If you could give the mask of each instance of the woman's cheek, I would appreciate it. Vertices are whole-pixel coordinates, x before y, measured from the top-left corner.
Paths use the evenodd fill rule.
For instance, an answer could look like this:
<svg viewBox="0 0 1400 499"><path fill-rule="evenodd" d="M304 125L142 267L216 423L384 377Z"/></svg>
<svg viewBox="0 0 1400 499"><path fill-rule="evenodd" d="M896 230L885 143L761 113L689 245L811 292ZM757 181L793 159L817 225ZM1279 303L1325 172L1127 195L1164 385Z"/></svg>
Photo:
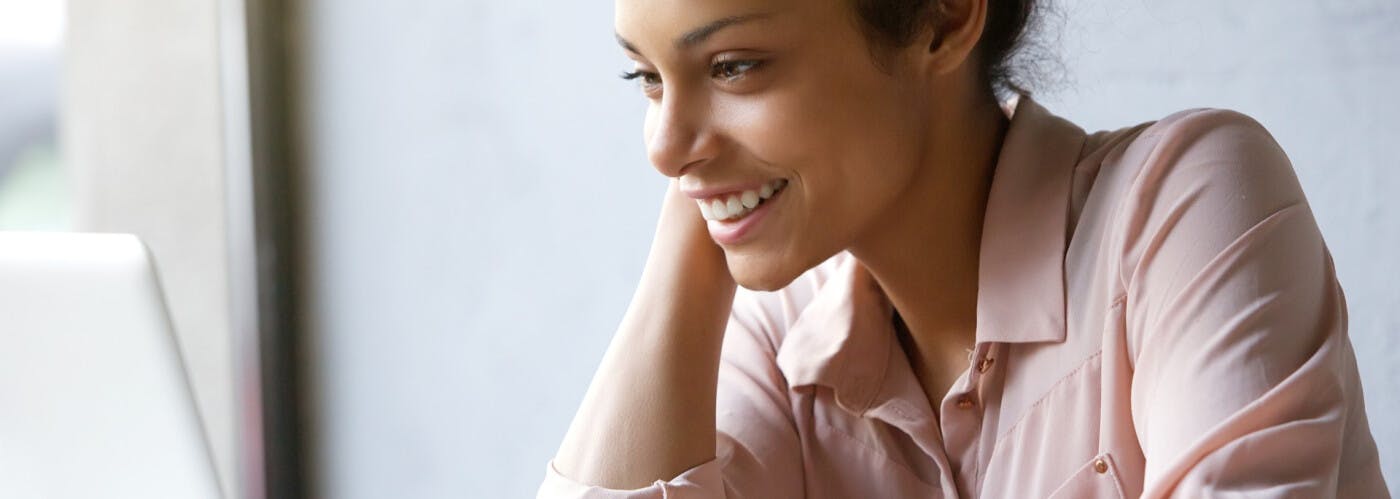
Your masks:
<svg viewBox="0 0 1400 499"><path fill-rule="evenodd" d="M776 162L790 157L805 145L810 147L814 139L812 127L817 123L823 105L820 100L813 100L812 89L804 82L792 82L792 76L786 73L779 75L771 73L765 75L767 85L751 93L730 95L726 98L723 111L731 117L731 122L742 135L749 137L754 153L766 160Z"/></svg>
<svg viewBox="0 0 1400 499"><path fill-rule="evenodd" d="M738 99L731 105L720 108L731 132L729 135L750 155L763 162L774 163L781 167L791 140L787 138L793 131L783 118L781 110L769 99L756 98L752 99Z"/></svg>

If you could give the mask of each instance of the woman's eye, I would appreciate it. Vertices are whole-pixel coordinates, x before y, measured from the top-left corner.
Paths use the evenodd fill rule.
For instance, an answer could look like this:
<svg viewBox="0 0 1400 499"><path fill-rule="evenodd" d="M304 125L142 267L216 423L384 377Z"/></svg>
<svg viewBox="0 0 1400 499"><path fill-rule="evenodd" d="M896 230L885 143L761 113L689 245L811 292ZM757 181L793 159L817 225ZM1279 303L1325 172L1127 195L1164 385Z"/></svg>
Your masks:
<svg viewBox="0 0 1400 499"><path fill-rule="evenodd" d="M749 71L760 65L761 61L753 60L730 60L713 63L711 67L711 77L723 80L727 82L740 79ZM662 83L662 79L659 73L640 69L623 73L619 76L625 80L638 80L643 93L653 97L659 94Z"/></svg>
<svg viewBox="0 0 1400 499"><path fill-rule="evenodd" d="M659 74L653 72L637 70L638 71L624 72L620 77L625 80L635 80L640 78L641 84L644 88L659 85L661 84L661 79Z"/></svg>
<svg viewBox="0 0 1400 499"><path fill-rule="evenodd" d="M748 71L759 65L760 61L750 60L719 61L713 65L711 75L712 77L727 80L733 80L743 76Z"/></svg>

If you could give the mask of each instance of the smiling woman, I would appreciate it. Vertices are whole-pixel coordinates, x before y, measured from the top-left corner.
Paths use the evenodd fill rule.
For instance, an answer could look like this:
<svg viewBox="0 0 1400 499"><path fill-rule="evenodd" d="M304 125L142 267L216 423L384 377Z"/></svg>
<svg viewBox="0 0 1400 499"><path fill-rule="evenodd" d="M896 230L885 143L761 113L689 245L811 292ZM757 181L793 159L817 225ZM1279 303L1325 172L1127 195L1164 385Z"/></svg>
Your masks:
<svg viewBox="0 0 1400 499"><path fill-rule="evenodd" d="M1121 130L1089 134L1036 104L1012 61L1035 8L1033 2L985 0L793 0L673 2L617 0L616 38L636 66L622 77L638 81L649 105L643 135L652 166L672 179L642 281L538 493L542 497L1169 497L1265 490L1277 495L1369 497L1385 494L1346 327L1346 308L1331 260L1288 159L1266 130L1247 116L1223 110L1191 110Z"/></svg>

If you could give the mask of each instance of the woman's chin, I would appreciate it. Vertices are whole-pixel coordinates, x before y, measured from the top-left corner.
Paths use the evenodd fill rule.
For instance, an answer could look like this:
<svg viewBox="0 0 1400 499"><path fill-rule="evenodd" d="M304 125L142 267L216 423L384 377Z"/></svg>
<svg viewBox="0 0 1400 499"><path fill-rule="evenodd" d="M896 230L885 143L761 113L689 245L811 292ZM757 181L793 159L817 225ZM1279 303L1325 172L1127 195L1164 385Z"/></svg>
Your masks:
<svg viewBox="0 0 1400 499"><path fill-rule="evenodd" d="M747 289L757 291L775 291L785 287L807 270L786 259L746 255L742 256L729 254L727 258L728 268L736 283Z"/></svg>

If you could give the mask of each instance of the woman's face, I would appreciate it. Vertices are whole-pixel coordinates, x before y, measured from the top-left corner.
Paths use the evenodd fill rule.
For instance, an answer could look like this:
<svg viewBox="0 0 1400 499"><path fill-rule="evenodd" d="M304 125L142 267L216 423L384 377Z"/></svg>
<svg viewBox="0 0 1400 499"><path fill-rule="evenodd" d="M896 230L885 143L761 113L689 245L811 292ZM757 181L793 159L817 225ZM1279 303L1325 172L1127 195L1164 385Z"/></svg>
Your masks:
<svg viewBox="0 0 1400 499"><path fill-rule="evenodd" d="M680 188L701 206L712 238L724 249L730 271L738 283L750 289L779 289L813 266L856 243L898 201L923 160L929 112L929 81L906 62L918 47L892 51L884 66L878 66L848 0L616 0L616 31L627 55L636 62L634 75L650 104L643 131L650 161L662 174L678 178Z"/></svg>

